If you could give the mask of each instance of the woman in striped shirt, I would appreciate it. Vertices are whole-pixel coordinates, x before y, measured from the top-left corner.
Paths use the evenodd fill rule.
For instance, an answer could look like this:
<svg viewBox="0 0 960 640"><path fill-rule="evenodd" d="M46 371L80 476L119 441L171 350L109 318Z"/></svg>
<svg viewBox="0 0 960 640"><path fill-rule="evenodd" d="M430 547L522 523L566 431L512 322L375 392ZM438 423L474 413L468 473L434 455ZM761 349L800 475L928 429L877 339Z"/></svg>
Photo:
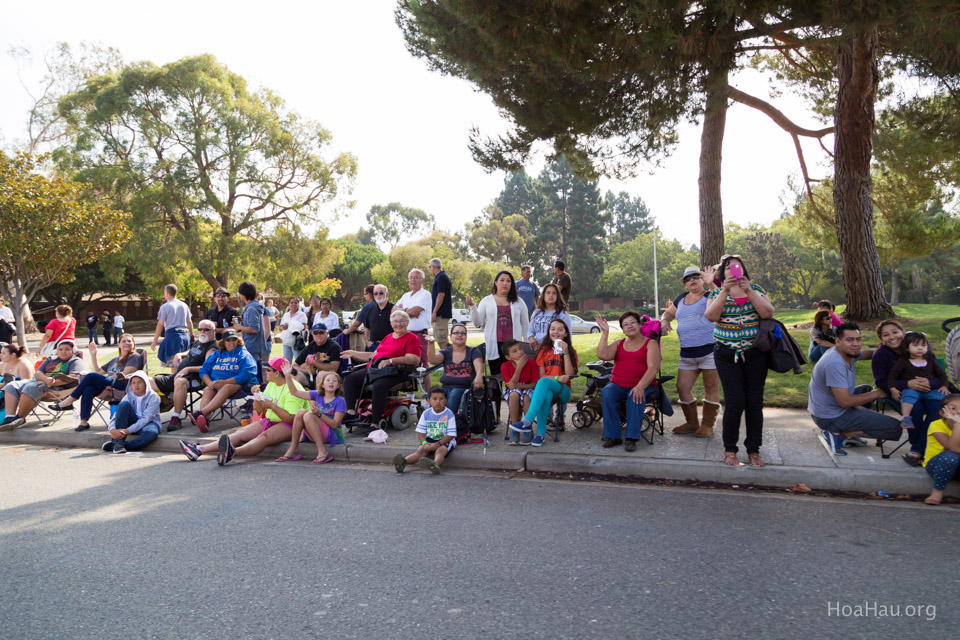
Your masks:
<svg viewBox="0 0 960 640"><path fill-rule="evenodd" d="M759 321L773 316L774 308L763 289L758 285L752 283L739 255L725 255L716 269L714 281L718 288L710 292L705 317L715 323L714 335L716 342L714 356L726 403L722 423L722 436L724 447L724 463L736 467L741 416L746 415L746 435L744 443L751 466L765 466L758 450L762 444L763 396L768 367L768 354L753 348L752 343L758 332Z"/></svg>

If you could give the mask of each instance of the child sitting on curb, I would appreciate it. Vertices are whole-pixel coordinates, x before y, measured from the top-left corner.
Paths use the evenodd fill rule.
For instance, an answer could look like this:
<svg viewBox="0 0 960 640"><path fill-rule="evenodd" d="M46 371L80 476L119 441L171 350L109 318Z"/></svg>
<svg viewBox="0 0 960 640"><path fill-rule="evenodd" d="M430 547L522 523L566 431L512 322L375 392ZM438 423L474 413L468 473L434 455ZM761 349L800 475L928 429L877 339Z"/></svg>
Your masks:
<svg viewBox="0 0 960 640"><path fill-rule="evenodd" d="M930 496L925 499L926 504L937 505L941 503L944 491L949 481L957 477L958 468L960 468L960 394L949 394L941 402L940 419L930 424L927 436L927 441L923 465L926 471L933 479L933 488Z"/></svg>
<svg viewBox="0 0 960 640"><path fill-rule="evenodd" d="M504 342L503 349L507 356L507 360L501 365L501 373L503 377L504 387L502 394L503 399L508 402L509 414L509 423L518 422L529 408L534 389L540 377L539 368L536 362L527 357L521 344L516 339ZM508 432L508 436L513 434L510 444L520 444L519 433L515 432ZM527 434L526 441L522 444L528 444L532 439L532 432Z"/></svg>
<svg viewBox="0 0 960 640"><path fill-rule="evenodd" d="M407 465L417 463L435 475L440 473L440 466L456 445L457 428L455 414L446 408L447 392L441 387L434 387L430 390L428 399L430 406L421 416L416 429L416 433L425 434L425 438L415 452L405 457L398 453L393 460L397 472L402 474ZM433 459L429 458L432 452Z"/></svg>

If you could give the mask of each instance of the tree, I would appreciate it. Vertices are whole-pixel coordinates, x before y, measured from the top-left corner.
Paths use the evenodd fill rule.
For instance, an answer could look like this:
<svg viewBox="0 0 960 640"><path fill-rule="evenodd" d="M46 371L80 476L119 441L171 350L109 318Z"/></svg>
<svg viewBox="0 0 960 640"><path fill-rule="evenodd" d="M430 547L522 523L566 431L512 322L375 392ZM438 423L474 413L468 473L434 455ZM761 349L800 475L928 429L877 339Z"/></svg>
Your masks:
<svg viewBox="0 0 960 640"><path fill-rule="evenodd" d="M639 235L627 242L611 248L605 269L599 283L601 290L619 296L642 299L652 304L654 297L653 258L653 232ZM671 299L680 292L681 288L677 282L679 276L687 266L699 264L700 256L695 252L685 250L679 241L664 238L658 232L657 237L657 272L659 283L661 300Z"/></svg>
<svg viewBox="0 0 960 640"><path fill-rule="evenodd" d="M59 106L73 128L74 145L56 154L60 167L93 184L100 194L122 204L134 214L138 229L168 230L167 242L185 254L185 263L197 271L209 287L228 286L230 276L237 273L238 252L247 248L247 241L269 234L271 225L318 223L323 205L332 205L342 193L349 193L356 174L356 160L345 152L327 160L323 156L331 141L330 132L286 109L282 100L266 89L251 93L245 80L208 55L183 59L160 67L145 62L125 66L121 72L88 79L83 89L64 98Z"/></svg>
<svg viewBox="0 0 960 640"><path fill-rule="evenodd" d="M517 266L523 262L530 228L529 220L521 214L505 216L498 206L491 204L484 211L484 216L467 225L466 231L470 238L470 247L477 256L496 262L501 262Z"/></svg>
<svg viewBox="0 0 960 640"><path fill-rule="evenodd" d="M97 301L118 300L131 295L146 296L150 294L135 265L123 260L123 251L101 257L97 262L82 265L75 270L73 279L66 283L54 283L38 291L38 297L54 305L68 304L77 316L90 304Z"/></svg>
<svg viewBox="0 0 960 640"><path fill-rule="evenodd" d="M654 226L649 210L641 197L632 198L629 193L622 191L615 195L612 191L608 191L605 197L605 206L610 216L607 232L607 241L611 246L629 241L638 235L652 232Z"/></svg>
<svg viewBox="0 0 960 640"><path fill-rule="evenodd" d="M333 296L334 301L340 309L346 310L354 308L362 302L363 289L366 285L374 283L372 269L388 258L379 249L374 246L363 245L351 240L341 238L334 241L335 246L342 252L341 258L333 270L332 276L341 282L340 289Z"/></svg>
<svg viewBox="0 0 960 640"><path fill-rule="evenodd" d="M19 343L25 344L23 308L31 302L39 290L56 282L68 282L78 267L94 262L101 256L116 252L131 235L125 223L130 217L126 212L110 209L86 199L87 185L39 175L36 171L45 158L21 152L11 158L0 151L0 287L13 302Z"/></svg>
<svg viewBox="0 0 960 640"><path fill-rule="evenodd" d="M29 153L36 154L46 147L55 147L67 141L68 135L66 118L59 108L59 101L65 96L81 90L87 81L95 77L118 71L122 66L122 58L118 50L81 41L77 53L67 42L58 42L52 51L46 53L43 60L45 73L33 87L21 77L21 82L32 102L27 114L26 137L19 146ZM21 68L32 62L32 53L27 47L10 47L9 54Z"/></svg>
<svg viewBox="0 0 960 640"><path fill-rule="evenodd" d="M322 227L311 236L307 236L297 225L288 228L282 225L275 228L270 236L263 240L264 249L255 253L256 259L254 271L259 274L259 283L276 291L297 295L302 299L312 295L331 296L341 285L341 281L331 276L335 264L342 259L343 251L327 238L328 230Z"/></svg>
<svg viewBox="0 0 960 640"><path fill-rule="evenodd" d="M420 209L403 206L398 201L384 205L373 205L366 216L370 229L370 236L377 244L389 246L391 249L397 246L402 238L408 237L413 233L423 234L427 231L432 231L435 225L433 216Z"/></svg>

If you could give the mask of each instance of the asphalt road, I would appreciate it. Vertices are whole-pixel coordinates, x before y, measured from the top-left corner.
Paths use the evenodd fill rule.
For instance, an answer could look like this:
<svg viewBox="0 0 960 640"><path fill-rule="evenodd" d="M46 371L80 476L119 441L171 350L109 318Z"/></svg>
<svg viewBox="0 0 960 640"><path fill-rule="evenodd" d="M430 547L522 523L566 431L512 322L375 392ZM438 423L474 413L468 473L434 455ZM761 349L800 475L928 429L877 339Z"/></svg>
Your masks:
<svg viewBox="0 0 960 640"><path fill-rule="evenodd" d="M418 468L398 478L391 468L246 461L220 468L214 463L158 454L118 456L82 450L43 450L0 446L0 585L0 638L695 638L704 637L813 638L955 638L958 621L960 520L953 511L927 509L922 505L555 481L449 471L437 478ZM854 607L877 603L875 615L857 618ZM881 617L883 606L899 606L900 617Z"/></svg>

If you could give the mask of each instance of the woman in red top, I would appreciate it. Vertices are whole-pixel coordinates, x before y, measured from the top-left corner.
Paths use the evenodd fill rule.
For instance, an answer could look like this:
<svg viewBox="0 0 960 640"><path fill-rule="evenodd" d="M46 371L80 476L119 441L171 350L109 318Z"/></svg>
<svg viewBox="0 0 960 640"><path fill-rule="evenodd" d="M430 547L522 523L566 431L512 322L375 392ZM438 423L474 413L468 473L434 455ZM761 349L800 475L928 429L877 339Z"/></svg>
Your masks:
<svg viewBox="0 0 960 640"><path fill-rule="evenodd" d="M610 382L601 391L604 430L602 444L603 448L611 448L622 443L621 435L620 406L626 402L626 439L624 449L631 452L636 450L636 443L641 436L645 405L645 392L648 386L654 383L661 359L660 345L657 341L644 337L641 332L642 318L636 311L627 311L618 318L621 328L626 337L615 341L612 345L608 344L609 324L599 316L595 319L602 331L597 348L598 359L615 362Z"/></svg>
<svg viewBox="0 0 960 640"><path fill-rule="evenodd" d="M408 331L410 317L404 310L396 309L390 315L391 325L394 331L385 337L374 352L347 350L341 352L341 357L368 362L367 367L353 372L345 376L343 384L345 401L348 409L345 421L356 420L358 402L368 369L372 367L383 368L394 364L416 366L420 363L422 349L418 335ZM407 372L380 378L367 385L372 389L371 429L377 429L385 407L389 390L407 377Z"/></svg>
<svg viewBox="0 0 960 640"><path fill-rule="evenodd" d="M570 331L564 320L554 320L550 324L546 335L540 344L536 360L540 370L540 378L535 387L528 411L520 422L510 424L510 428L518 437L521 444L528 444L524 440L532 431L533 422L536 421L537 435L528 443L538 447L543 445L550 406L557 396L563 404L569 401L571 393L570 378L577 373L578 366L577 353L573 347Z"/></svg>
<svg viewBox="0 0 960 640"><path fill-rule="evenodd" d="M45 344L52 343L54 347L61 340L68 340L75 341L76 320L72 315L72 308L68 305L61 305L56 308L56 318L48 322L45 328L45 334L38 347L36 354L39 358Z"/></svg>

